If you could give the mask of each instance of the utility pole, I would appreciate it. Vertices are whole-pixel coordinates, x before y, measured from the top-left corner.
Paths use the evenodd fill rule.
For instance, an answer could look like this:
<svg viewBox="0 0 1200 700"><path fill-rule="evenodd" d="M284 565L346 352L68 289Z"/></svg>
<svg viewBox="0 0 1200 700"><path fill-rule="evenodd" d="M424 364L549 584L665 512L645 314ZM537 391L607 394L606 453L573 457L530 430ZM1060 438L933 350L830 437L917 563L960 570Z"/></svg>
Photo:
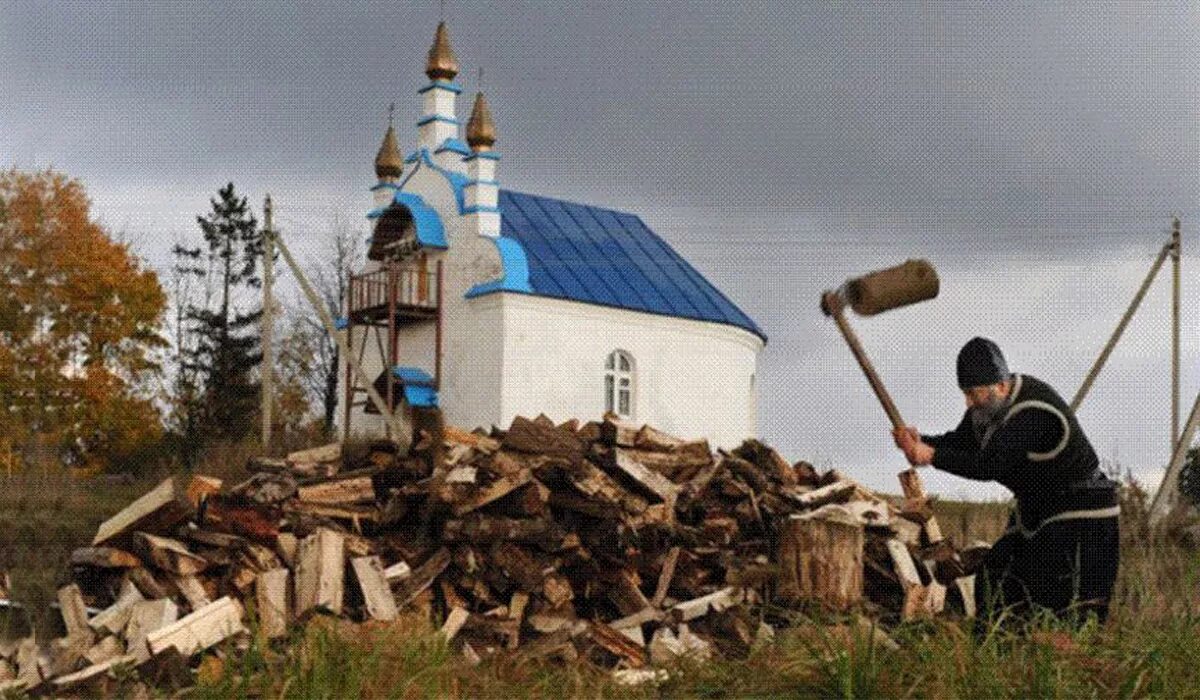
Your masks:
<svg viewBox="0 0 1200 700"><path fill-rule="evenodd" d="M273 377L274 359L273 346L274 312L273 290L274 274L273 262L274 258L274 238L272 201L269 193L264 200L264 219L263 304L261 338L263 356L262 363L261 386L262 442L264 453L269 455L271 444L273 420Z"/></svg>
<svg viewBox="0 0 1200 700"><path fill-rule="evenodd" d="M1179 438L1180 388L1180 340L1181 282L1181 229L1179 217L1174 217L1173 221L1171 245L1172 249L1173 277L1172 302L1172 418L1170 439L1171 443L1171 453L1174 454Z"/></svg>

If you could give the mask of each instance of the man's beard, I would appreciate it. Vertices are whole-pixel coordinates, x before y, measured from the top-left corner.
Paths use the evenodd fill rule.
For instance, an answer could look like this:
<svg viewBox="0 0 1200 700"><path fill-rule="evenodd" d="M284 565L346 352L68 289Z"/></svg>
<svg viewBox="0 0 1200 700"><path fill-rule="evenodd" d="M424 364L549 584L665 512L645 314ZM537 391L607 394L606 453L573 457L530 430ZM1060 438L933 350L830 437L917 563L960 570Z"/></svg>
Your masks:
<svg viewBox="0 0 1200 700"><path fill-rule="evenodd" d="M970 414L973 430L978 440L982 442L986 434L1001 418L1005 405L1005 400L992 396L987 403L970 409Z"/></svg>

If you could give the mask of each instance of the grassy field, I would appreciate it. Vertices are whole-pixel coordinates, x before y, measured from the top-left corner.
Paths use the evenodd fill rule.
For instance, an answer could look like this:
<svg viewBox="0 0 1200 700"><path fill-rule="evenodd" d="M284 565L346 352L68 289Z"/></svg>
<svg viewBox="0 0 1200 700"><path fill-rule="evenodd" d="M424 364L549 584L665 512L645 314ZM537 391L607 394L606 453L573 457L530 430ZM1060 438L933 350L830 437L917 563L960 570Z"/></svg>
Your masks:
<svg viewBox="0 0 1200 700"><path fill-rule="evenodd" d="M412 616L388 626L359 626L322 618L297 631L285 646L252 646L248 653L206 658L191 698L255 697L336 698L606 697L1037 698L1119 698L1200 697L1200 558L1146 529L1142 500L1131 490L1125 505L1121 575L1109 623L1072 630L1046 618L1017 629L1002 625L975 633L965 624L938 621L915 624L887 630L900 648L883 648L868 631L831 618L807 618L790 611L770 611L775 615L791 616L795 624L745 659L679 665L660 683L624 688L608 675L583 666L497 662L471 667L442 645L426 621ZM71 550L89 541L98 523L153 485L163 475L148 475L128 483L98 480L78 481L62 476L26 475L0 480L0 568L11 572L14 596L35 611L47 611ZM936 507L945 532L956 541L993 540L1003 528L1006 505L942 502ZM232 477L240 472L245 456L234 451L214 458L205 472Z"/></svg>

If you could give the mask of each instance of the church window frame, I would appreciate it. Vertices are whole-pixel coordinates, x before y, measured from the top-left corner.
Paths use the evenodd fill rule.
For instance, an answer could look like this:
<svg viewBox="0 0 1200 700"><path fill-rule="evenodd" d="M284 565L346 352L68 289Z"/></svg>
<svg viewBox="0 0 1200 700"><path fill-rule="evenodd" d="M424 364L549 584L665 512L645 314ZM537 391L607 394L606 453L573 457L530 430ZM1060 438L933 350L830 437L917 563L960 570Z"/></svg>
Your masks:
<svg viewBox="0 0 1200 700"><path fill-rule="evenodd" d="M606 356L604 376L604 400L606 413L612 413L623 419L633 419L636 393L636 364L630 352L616 348Z"/></svg>

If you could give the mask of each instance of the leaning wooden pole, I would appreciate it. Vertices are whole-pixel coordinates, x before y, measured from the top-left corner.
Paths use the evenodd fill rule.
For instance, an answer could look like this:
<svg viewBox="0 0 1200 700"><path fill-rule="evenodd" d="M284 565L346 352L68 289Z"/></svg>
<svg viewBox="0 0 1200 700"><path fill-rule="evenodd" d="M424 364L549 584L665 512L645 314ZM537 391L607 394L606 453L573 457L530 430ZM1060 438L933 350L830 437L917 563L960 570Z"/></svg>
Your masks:
<svg viewBox="0 0 1200 700"><path fill-rule="evenodd" d="M1077 411L1123 333L1126 327L1139 307L1145 295L1168 255L1172 249L1172 242L1163 246L1149 272L1101 353L1093 365L1083 383L1069 405L1073 411Z"/></svg>
<svg viewBox="0 0 1200 700"><path fill-rule="evenodd" d="M1179 439L1180 385L1180 325L1181 303L1181 234L1180 219L1176 216L1173 221L1171 245L1173 269L1172 304L1172 417L1170 438L1172 454L1175 450Z"/></svg>
<svg viewBox="0 0 1200 700"><path fill-rule="evenodd" d="M1183 432L1172 451L1172 457L1164 477L1151 503L1150 512L1151 521L1156 522L1169 511L1175 500L1178 488L1178 481L1193 439L1200 422L1200 395L1198 395L1184 428Z"/></svg>
<svg viewBox="0 0 1200 700"><path fill-rule="evenodd" d="M271 232L283 258L297 279L302 291L311 305L317 313L326 331L337 344L341 353L346 357L348 365L352 366L358 380L362 382L372 403L389 424L392 434L392 439L402 455L407 453L411 445L412 437L412 428L410 423L401 411L392 411L380 394L375 389L371 380L350 352L345 337L338 331L328 310L313 290L306 277L277 232Z"/></svg>

